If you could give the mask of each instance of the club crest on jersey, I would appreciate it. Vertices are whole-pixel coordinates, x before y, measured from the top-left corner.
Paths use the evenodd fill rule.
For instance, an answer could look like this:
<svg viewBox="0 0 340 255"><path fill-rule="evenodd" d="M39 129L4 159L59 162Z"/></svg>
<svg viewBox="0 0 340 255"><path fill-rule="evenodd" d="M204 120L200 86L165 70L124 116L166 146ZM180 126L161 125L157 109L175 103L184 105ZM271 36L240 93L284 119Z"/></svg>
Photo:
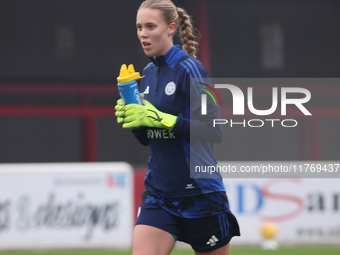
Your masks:
<svg viewBox="0 0 340 255"><path fill-rule="evenodd" d="M174 82L170 82L166 85L165 90L165 94L169 96L174 94L176 90L176 84Z"/></svg>

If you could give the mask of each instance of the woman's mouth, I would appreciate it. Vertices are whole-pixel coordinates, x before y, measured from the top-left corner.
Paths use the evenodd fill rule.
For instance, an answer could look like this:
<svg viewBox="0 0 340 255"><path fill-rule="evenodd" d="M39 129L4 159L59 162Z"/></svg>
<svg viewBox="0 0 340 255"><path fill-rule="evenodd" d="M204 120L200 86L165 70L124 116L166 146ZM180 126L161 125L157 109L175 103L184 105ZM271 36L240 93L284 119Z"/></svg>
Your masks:
<svg viewBox="0 0 340 255"><path fill-rule="evenodd" d="M150 48L151 44L147 42L142 42L143 49L146 50L146 49Z"/></svg>

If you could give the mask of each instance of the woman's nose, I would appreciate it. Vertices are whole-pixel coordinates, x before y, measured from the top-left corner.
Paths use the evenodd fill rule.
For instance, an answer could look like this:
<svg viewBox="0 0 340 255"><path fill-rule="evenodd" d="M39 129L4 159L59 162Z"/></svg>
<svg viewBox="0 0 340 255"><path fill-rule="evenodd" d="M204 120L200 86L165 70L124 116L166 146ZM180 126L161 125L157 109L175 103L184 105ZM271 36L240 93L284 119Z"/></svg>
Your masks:
<svg viewBox="0 0 340 255"><path fill-rule="evenodd" d="M142 28L139 33L141 38L142 36L143 38L147 37L147 34L146 29Z"/></svg>

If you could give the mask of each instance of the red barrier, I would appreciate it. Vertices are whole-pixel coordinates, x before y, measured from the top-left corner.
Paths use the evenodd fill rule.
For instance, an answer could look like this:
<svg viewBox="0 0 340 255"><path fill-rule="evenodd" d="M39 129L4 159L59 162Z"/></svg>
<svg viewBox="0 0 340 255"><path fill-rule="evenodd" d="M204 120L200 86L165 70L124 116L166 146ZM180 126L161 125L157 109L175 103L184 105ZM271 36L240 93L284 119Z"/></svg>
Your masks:
<svg viewBox="0 0 340 255"><path fill-rule="evenodd" d="M82 99L80 106L58 106L6 105L0 105L0 117L3 116L21 117L25 116L36 117L79 117L83 119L82 131L83 143L83 161L97 161L98 157L97 153L97 121L98 117L114 117L114 110L113 106L93 106L88 104L90 95L97 94L102 94L106 95L110 94L114 95L118 93L117 85L111 84L43 84L21 83L23 84L0 83L0 93L5 94L62 94L71 94L80 95ZM340 117L340 106L320 107L311 106L307 109L313 114L312 119L313 155L313 159L317 160L321 159L321 129L320 125L322 118L331 117ZM335 95L339 93L340 88L333 86L319 88L312 85L309 89L312 93L330 95ZM305 117L297 108L288 108L287 112L290 118L294 117L303 120L308 120L309 117ZM232 116L232 111L231 107L223 107L220 112L222 118L227 118ZM255 89L258 93L265 94L272 92L266 88L259 87ZM300 145L301 155L304 155L303 140L303 135L301 139ZM275 112L270 116L275 117L280 116L280 112ZM247 111L244 116L245 118L251 116ZM303 124L299 130L303 131Z"/></svg>
<svg viewBox="0 0 340 255"><path fill-rule="evenodd" d="M106 106L93 106L89 105L89 97L95 94L112 95L112 96L118 93L118 87L114 84L60 84L52 84L46 83L42 84L28 83L0 83L0 93L5 94L48 94L59 95L72 94L81 96L81 104L78 106L51 106L47 105L41 106L23 105L0 105L0 116L7 116L20 117L24 116L37 117L78 117L82 118L82 136L83 160L87 162L92 162L97 161L98 157L97 153L97 121L98 117L114 117L114 108Z"/></svg>
<svg viewBox="0 0 340 255"><path fill-rule="evenodd" d="M147 172L147 169L134 169L134 205L135 217L134 219L136 220L138 212L139 206L141 205L142 201L142 200L141 196L144 191L144 179Z"/></svg>

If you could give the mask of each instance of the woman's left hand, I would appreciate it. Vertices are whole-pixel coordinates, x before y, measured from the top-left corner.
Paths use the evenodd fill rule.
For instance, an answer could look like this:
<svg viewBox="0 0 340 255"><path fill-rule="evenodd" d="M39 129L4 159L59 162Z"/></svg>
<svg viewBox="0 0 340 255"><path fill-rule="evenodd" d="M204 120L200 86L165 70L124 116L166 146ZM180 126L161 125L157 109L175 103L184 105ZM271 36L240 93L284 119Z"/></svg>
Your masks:
<svg viewBox="0 0 340 255"><path fill-rule="evenodd" d="M160 111L155 107L148 101L144 99L143 102L146 105L130 104L124 106L124 121L123 128L135 128L143 126L149 127L164 128L170 130L172 130L175 125L177 120L177 116L165 113Z"/></svg>

